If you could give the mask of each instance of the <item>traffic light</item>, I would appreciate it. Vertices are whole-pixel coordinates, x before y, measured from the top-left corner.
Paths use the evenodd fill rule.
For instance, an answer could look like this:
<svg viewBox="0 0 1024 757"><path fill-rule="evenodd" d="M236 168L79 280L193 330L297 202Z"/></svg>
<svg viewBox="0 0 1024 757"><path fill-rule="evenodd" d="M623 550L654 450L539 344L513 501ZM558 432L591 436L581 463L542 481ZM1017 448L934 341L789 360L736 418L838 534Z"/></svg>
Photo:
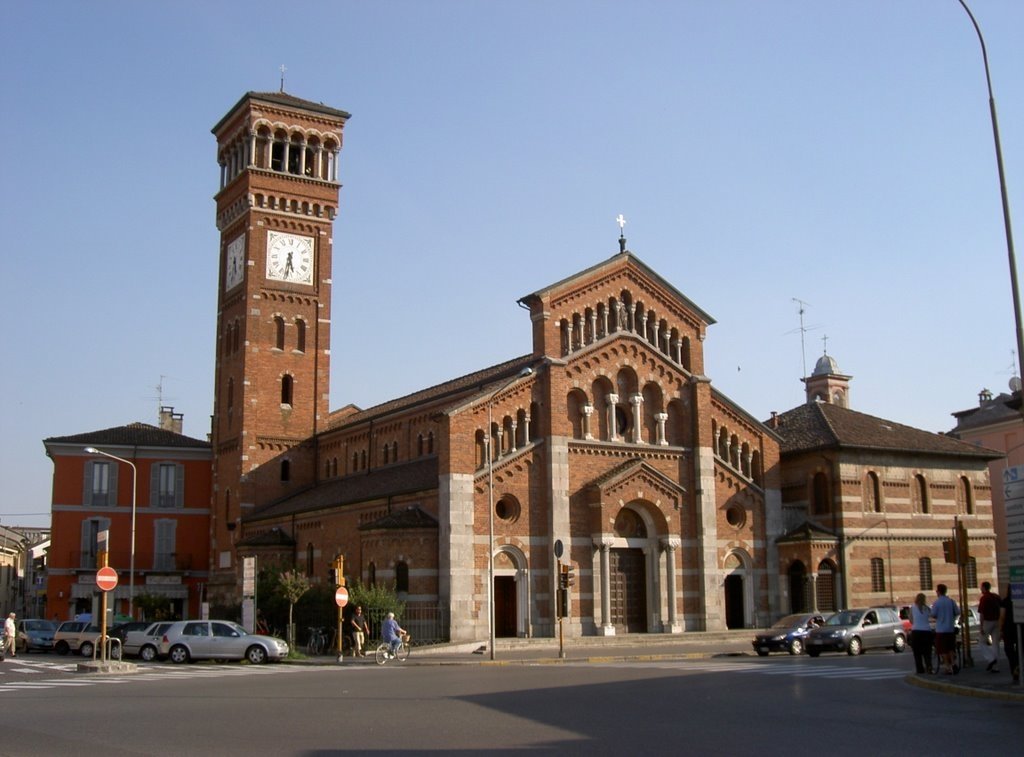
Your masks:
<svg viewBox="0 0 1024 757"><path fill-rule="evenodd" d="M344 557L338 554L329 565L328 574L330 583L337 587L346 585L344 574Z"/></svg>
<svg viewBox="0 0 1024 757"><path fill-rule="evenodd" d="M944 557L946 563L953 564L957 562L956 557L956 549L954 540L950 539L942 542Z"/></svg>
<svg viewBox="0 0 1024 757"><path fill-rule="evenodd" d="M559 588L564 589L568 589L575 585L575 579L574 566L571 564L560 564L559 577Z"/></svg>

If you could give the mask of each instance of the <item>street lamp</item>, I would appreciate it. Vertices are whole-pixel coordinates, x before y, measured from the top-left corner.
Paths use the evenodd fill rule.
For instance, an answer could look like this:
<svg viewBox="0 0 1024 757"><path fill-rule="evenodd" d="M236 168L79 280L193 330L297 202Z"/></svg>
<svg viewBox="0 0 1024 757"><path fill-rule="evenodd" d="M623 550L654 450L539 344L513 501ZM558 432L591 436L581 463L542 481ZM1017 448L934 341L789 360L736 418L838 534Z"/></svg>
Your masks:
<svg viewBox="0 0 1024 757"><path fill-rule="evenodd" d="M1018 364L1021 378L1024 378L1024 327L1022 327L1022 318L1010 212L997 117L985 42L976 19L964 0L958 0L967 13L976 31L981 47L989 96L990 114L998 169L1006 242L1009 262L1016 331Z"/></svg>
<svg viewBox="0 0 1024 757"><path fill-rule="evenodd" d="M487 400L488 419L485 440L487 451L488 475L488 537L488 584L487 593L488 615L489 649L489 660L495 660L495 616L494 593L494 509L493 476L492 419L493 400L497 394L520 379L533 374L533 368L525 367L520 372L491 392Z"/></svg>
<svg viewBox="0 0 1024 757"><path fill-rule="evenodd" d="M134 619L133 607L134 593L134 569L135 561L137 486L137 469L135 464L129 460L117 456L93 447L86 447L85 452L103 456L128 465L132 468L132 489L130 559L129 580L129 616Z"/></svg>

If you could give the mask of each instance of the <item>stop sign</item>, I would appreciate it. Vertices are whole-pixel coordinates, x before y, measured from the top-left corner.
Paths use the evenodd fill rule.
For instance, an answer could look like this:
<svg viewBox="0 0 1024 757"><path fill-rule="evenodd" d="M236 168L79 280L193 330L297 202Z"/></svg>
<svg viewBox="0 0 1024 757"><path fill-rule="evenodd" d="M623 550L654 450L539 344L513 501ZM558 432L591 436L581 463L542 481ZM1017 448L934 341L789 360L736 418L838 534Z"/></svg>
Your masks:
<svg viewBox="0 0 1024 757"><path fill-rule="evenodd" d="M349 595L346 587L338 587L335 596L335 601L339 608L343 608L348 603Z"/></svg>
<svg viewBox="0 0 1024 757"><path fill-rule="evenodd" d="M99 569L96 574L96 584L99 589L105 592L112 590L117 586L118 580L118 574L114 569L108 566Z"/></svg>

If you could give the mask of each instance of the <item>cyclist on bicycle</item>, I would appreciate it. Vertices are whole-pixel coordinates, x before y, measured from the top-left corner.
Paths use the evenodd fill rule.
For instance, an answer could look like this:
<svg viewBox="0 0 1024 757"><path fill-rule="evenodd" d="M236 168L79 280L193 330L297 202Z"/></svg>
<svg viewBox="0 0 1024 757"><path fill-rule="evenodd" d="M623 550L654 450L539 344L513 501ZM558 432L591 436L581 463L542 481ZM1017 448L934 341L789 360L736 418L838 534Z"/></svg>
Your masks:
<svg viewBox="0 0 1024 757"><path fill-rule="evenodd" d="M402 643L402 637L406 632L399 625L395 619L393 612L388 612L386 618L381 627L382 639L384 642L389 644L390 654L393 657L398 651Z"/></svg>

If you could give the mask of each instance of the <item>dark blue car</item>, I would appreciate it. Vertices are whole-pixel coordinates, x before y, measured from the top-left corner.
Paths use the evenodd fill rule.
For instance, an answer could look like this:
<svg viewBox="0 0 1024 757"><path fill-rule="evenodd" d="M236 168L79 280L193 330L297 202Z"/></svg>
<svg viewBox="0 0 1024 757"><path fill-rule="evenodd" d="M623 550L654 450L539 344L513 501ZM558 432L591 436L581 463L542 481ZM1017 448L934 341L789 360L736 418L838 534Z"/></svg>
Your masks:
<svg viewBox="0 0 1024 757"><path fill-rule="evenodd" d="M771 652L787 652L792 655L798 655L803 653L805 645L804 639L812 629L824 624L825 618L821 613L801 613L787 616L781 619L768 629L757 634L751 643L758 656L766 656Z"/></svg>

